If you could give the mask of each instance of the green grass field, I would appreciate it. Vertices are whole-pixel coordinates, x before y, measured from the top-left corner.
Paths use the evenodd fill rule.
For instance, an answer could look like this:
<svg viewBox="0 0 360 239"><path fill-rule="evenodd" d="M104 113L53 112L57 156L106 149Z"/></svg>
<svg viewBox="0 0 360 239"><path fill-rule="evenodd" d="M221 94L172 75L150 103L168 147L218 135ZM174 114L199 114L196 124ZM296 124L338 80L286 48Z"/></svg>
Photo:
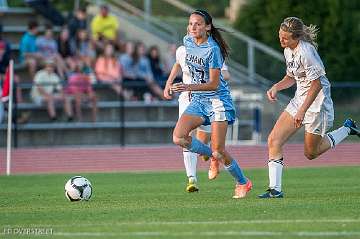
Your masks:
<svg viewBox="0 0 360 239"><path fill-rule="evenodd" d="M73 174L44 175L0 176L0 218L1 238L29 238L29 235L19 235L19 230L48 230L48 234L41 237L56 238L266 238L360 238L360 196L359 183L360 167L343 167L327 168L287 169L284 174L284 188L286 199L259 200L255 196L262 192L267 184L267 173L266 169L246 170L248 176L253 180L254 188L247 198L240 200L232 200L233 186L232 179L223 170L217 180L209 182L206 178L206 171L199 174L200 186L200 193L185 193L185 178L183 172L121 173L107 174L82 174L92 182L94 190L92 199L88 202L68 202L64 195L64 184Z"/></svg>

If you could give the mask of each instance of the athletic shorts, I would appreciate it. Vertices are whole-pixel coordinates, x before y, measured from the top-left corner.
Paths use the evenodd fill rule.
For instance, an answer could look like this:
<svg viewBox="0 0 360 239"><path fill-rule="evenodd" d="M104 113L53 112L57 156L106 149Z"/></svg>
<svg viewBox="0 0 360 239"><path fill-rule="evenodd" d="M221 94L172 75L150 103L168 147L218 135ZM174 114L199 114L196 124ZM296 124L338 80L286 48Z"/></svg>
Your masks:
<svg viewBox="0 0 360 239"><path fill-rule="evenodd" d="M186 109L190 103L189 97L189 93L187 92L182 92L180 95L178 100L179 104L179 119L183 113ZM197 130L203 131L207 133L211 133L211 125L202 125L198 127Z"/></svg>
<svg viewBox="0 0 360 239"><path fill-rule="evenodd" d="M229 125L233 124L235 120L235 110L226 110L222 101L218 98L201 98L197 97L192 99L189 105L184 112L185 114L198 116L204 119L203 125L211 125L212 122L220 122L227 121Z"/></svg>
<svg viewBox="0 0 360 239"><path fill-rule="evenodd" d="M303 122L304 127L306 132L317 135L324 136L329 129L333 126L333 119L334 121L333 111L326 110L323 106L320 111L321 112L306 112ZM292 101L290 101L285 110L287 112L293 117L295 116L297 112L299 107L297 107L295 103Z"/></svg>

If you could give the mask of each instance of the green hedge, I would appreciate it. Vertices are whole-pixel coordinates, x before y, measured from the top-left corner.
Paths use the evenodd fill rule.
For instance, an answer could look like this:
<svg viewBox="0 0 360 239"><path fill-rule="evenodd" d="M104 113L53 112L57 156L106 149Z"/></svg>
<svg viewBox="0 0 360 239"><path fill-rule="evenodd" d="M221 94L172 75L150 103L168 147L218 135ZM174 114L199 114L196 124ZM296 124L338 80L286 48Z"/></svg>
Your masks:
<svg viewBox="0 0 360 239"><path fill-rule="evenodd" d="M296 0L248 0L247 4L240 10L238 18L234 24L235 28L249 35L262 42L282 51L279 44L278 37L278 33L279 25L285 17L292 16L300 17L306 25L313 24L317 25L320 30L318 37L319 53L322 58L325 65L328 77L332 81L359 81L360 69L360 1L356 0L304 0L300 1Z"/></svg>

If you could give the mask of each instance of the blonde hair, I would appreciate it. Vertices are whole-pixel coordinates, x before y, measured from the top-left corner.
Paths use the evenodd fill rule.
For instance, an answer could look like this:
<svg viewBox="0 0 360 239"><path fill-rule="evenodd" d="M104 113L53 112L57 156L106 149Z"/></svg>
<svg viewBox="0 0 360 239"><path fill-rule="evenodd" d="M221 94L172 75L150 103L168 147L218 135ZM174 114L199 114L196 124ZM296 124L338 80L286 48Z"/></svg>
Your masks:
<svg viewBox="0 0 360 239"><path fill-rule="evenodd" d="M309 26L306 26L300 18L294 17L288 17L283 20L283 21L280 26L280 29L287 32L292 33L292 38L302 40L310 43L317 49L318 45L317 45L316 41L318 30L317 26L315 25L310 24Z"/></svg>

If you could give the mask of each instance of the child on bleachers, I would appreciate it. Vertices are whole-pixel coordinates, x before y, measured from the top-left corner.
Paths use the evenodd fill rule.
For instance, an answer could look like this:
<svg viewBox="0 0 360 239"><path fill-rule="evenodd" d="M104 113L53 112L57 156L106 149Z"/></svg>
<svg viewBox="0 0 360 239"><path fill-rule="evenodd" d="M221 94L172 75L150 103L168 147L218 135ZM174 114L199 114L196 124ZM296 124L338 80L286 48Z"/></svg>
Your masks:
<svg viewBox="0 0 360 239"><path fill-rule="evenodd" d="M67 95L74 97L75 103L75 110L76 116L78 121L82 121L82 103L85 102L90 101L92 110L92 121L96 123L97 105L97 101L95 93L92 87L90 77L82 71L84 66L82 62L78 61L75 65L74 71L69 75L67 87L65 91Z"/></svg>

